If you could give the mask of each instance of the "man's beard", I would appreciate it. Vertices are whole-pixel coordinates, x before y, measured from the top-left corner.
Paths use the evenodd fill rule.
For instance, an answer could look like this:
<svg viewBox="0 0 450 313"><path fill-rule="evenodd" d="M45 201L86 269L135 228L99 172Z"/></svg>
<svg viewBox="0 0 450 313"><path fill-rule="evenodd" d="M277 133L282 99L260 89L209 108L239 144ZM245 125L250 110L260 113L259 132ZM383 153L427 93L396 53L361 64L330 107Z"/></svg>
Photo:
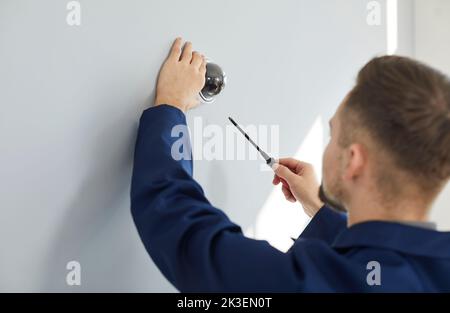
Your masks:
<svg viewBox="0 0 450 313"><path fill-rule="evenodd" d="M347 212L347 211L344 206L336 201L335 201L328 196L326 194L322 183L320 186L319 191L319 196L320 200L333 209L334 209L340 212Z"/></svg>

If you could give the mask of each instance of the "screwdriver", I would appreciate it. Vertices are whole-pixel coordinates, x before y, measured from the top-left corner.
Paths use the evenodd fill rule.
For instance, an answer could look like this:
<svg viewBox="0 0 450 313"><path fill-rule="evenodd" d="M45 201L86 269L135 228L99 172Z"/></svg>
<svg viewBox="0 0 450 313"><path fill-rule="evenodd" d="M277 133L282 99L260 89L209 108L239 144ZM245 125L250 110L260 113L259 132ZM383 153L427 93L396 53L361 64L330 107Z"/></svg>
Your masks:
<svg viewBox="0 0 450 313"><path fill-rule="evenodd" d="M242 128L230 117L229 118L229 119L234 126L241 132L250 143L254 146L264 159L265 160L267 165L272 168L272 167L276 162L277 164L276 159L275 159L271 157L258 146L249 136L246 132L244 132Z"/></svg>

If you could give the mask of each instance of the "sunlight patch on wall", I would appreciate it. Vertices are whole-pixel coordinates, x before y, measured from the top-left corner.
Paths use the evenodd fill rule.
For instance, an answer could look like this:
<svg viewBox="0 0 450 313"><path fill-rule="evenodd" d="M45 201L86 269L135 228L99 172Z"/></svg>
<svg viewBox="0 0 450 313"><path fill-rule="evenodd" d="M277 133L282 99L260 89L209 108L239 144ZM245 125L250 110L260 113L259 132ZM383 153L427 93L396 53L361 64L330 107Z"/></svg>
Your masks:
<svg viewBox="0 0 450 313"><path fill-rule="evenodd" d="M284 252L288 250L293 244L292 238L297 238L309 221L309 217L303 212L303 209L299 203L290 203L285 199L280 186L274 186L267 199L257 216L255 223L244 232L246 236L258 239L266 240L274 247ZM318 181L321 182L322 162L322 157L324 145L324 130L322 118L318 115L312 126L294 157L295 158L312 164L317 174Z"/></svg>
<svg viewBox="0 0 450 313"><path fill-rule="evenodd" d="M387 0L386 12L387 16L387 54L392 55L396 53L398 48L398 0Z"/></svg>

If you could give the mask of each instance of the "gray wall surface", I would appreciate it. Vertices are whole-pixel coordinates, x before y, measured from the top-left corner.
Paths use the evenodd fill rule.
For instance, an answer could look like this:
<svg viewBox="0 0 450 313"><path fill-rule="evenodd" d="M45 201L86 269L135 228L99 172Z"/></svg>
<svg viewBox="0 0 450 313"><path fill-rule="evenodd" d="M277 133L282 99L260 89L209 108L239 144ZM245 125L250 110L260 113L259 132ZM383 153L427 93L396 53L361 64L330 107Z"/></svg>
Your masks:
<svg viewBox="0 0 450 313"><path fill-rule="evenodd" d="M326 140L327 122L352 84L360 67L371 58L386 52L385 1L380 1L383 16L381 26L369 26L366 21L368 0L245 0L197 0L193 1L173 0L81 0L82 17L80 26L67 26L66 0L0 0L0 291L139 291L176 291L163 277L145 252L132 222L129 207L129 192L133 152L138 120L142 110L151 105L158 71L174 38L180 35L223 67L228 77L228 85L214 104L204 105L189 113L190 127L195 117L202 116L204 124L228 125L227 117L232 116L241 124L280 125L279 156L295 155L314 125L324 129L321 141ZM209 199L251 234L255 229L255 221L272 191L272 173L260 170L261 160L232 161L202 161L195 162L195 176L203 186ZM81 286L67 286L66 281L66 263L73 260L81 263ZM298 221L288 218L282 208L273 207L280 219L298 233L307 221L297 205ZM412 33L402 24L403 35L399 46L404 54L412 53ZM410 23L412 8L408 0L400 2L407 15L400 23ZM274 194L282 199L282 193L278 190Z"/></svg>

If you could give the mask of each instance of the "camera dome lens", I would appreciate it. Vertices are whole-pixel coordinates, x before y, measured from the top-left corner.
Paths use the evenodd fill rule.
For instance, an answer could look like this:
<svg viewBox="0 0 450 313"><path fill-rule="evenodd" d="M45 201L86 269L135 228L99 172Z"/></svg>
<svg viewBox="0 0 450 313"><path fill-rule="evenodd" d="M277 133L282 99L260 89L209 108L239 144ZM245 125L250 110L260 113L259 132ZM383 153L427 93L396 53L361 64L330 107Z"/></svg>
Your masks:
<svg viewBox="0 0 450 313"><path fill-rule="evenodd" d="M203 101L208 103L214 101L214 97L220 93L224 89L226 82L226 76L222 69L218 65L214 63L208 62L206 66L205 84L200 93L200 95Z"/></svg>

